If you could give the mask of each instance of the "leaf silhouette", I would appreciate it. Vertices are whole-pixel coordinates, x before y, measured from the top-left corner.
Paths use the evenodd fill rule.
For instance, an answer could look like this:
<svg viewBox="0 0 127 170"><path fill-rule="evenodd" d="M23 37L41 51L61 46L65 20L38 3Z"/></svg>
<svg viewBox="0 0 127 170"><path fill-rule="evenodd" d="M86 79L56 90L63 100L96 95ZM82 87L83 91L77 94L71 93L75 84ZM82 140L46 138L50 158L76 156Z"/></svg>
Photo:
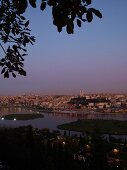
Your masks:
<svg viewBox="0 0 127 170"><path fill-rule="evenodd" d="M27 27L29 24L29 20L25 23L25 27Z"/></svg>
<svg viewBox="0 0 127 170"><path fill-rule="evenodd" d="M88 9L91 10L97 17L102 18L102 15L100 11L93 8Z"/></svg>
<svg viewBox="0 0 127 170"><path fill-rule="evenodd" d="M77 20L77 24L80 28L81 26L81 22L78 18Z"/></svg>
<svg viewBox="0 0 127 170"><path fill-rule="evenodd" d="M23 14L25 12L28 5L27 0L21 0L16 2L15 0L15 3L17 7L17 11L19 14Z"/></svg>
<svg viewBox="0 0 127 170"><path fill-rule="evenodd" d="M46 8L46 2L42 2L40 8L42 11Z"/></svg>
<svg viewBox="0 0 127 170"><path fill-rule="evenodd" d="M93 15L91 11L89 10L88 9L86 16L88 22L91 22L93 19Z"/></svg>
<svg viewBox="0 0 127 170"><path fill-rule="evenodd" d="M12 72L12 76L15 78L16 78L16 74Z"/></svg>
<svg viewBox="0 0 127 170"><path fill-rule="evenodd" d="M1 72L2 75L5 71L7 69L4 67Z"/></svg>
<svg viewBox="0 0 127 170"><path fill-rule="evenodd" d="M34 8L36 8L36 0L29 0L30 5Z"/></svg>
<svg viewBox="0 0 127 170"><path fill-rule="evenodd" d="M90 5L92 2L92 0L86 0L87 5Z"/></svg>
<svg viewBox="0 0 127 170"><path fill-rule="evenodd" d="M9 78L9 76L8 69L4 74L4 78Z"/></svg>

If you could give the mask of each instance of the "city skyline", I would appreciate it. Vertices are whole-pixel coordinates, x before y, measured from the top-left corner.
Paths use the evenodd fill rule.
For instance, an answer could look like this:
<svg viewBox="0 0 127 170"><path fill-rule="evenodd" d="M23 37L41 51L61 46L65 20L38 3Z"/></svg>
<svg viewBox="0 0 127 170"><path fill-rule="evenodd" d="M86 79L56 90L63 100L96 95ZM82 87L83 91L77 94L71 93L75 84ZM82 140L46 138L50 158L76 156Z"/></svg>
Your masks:
<svg viewBox="0 0 127 170"><path fill-rule="evenodd" d="M29 93L54 94L78 94L80 90L84 90L84 92L89 93L127 93L127 80L126 76L127 70L126 64L127 66L127 50L126 46L127 42L127 20L126 22L127 13L126 8L127 4L126 0L121 3L119 0L105 1L101 1L97 0L93 2L92 6L100 10L104 17L100 19L95 16L92 23L84 23L81 28L75 28L75 33L72 35L67 35L64 29L61 33L57 33L57 29L52 23L52 18L49 9L43 12L38 9L29 8L25 15L30 21L31 34L36 37L36 41L34 46L28 46L28 56L25 57L25 68L27 72L27 76L23 77L19 76L15 79L14 78L4 79L2 75L0 77L0 95L15 95L25 93ZM0 49L0 56L4 55Z"/></svg>

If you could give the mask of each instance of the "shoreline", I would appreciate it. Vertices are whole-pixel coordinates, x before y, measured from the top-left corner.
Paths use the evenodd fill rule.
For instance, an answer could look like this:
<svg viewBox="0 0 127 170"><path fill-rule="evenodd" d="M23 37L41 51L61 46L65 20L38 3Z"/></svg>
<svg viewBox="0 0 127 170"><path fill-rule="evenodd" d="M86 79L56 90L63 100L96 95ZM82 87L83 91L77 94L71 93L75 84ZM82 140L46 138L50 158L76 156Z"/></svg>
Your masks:
<svg viewBox="0 0 127 170"><path fill-rule="evenodd" d="M14 121L19 120L17 121L24 120L31 120L40 118L44 118L44 115L42 114L8 114L1 117L2 120L16 120Z"/></svg>
<svg viewBox="0 0 127 170"><path fill-rule="evenodd" d="M103 112L91 110L85 109L87 110L53 110L41 109L37 109L33 108L32 110L32 108L24 107L17 107L19 106L11 107L1 107L0 105L0 109L4 109L2 108L9 109L18 108L25 109L31 112L35 112L48 113L64 114L80 115L84 116L82 115L86 116L84 115L118 115L122 114L123 115L127 115L127 112L122 111L124 112Z"/></svg>
<svg viewBox="0 0 127 170"><path fill-rule="evenodd" d="M88 111L53 111L43 110L39 110L39 112L46 113L54 113L58 114L56 113L60 114L58 113L63 114L70 114L85 115L91 115L89 114L94 115L117 115L122 114L127 115L127 113L125 112L99 112L93 111L95 112L90 111L86 110Z"/></svg>
<svg viewBox="0 0 127 170"><path fill-rule="evenodd" d="M58 129L63 130L78 132L86 132L91 133L96 132L101 134L122 135L127 135L127 119L126 121L114 120L107 120L93 119L95 120L91 119L82 120L84 119L81 120L73 121L69 123L62 124L57 126Z"/></svg>

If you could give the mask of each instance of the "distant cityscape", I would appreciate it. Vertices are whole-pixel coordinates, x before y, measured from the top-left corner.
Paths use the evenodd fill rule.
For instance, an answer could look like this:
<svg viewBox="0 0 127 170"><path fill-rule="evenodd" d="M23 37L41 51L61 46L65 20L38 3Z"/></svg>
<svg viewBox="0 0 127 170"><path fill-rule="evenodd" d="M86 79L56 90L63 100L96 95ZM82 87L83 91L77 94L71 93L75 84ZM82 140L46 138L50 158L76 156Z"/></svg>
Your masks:
<svg viewBox="0 0 127 170"><path fill-rule="evenodd" d="M67 169L69 161L71 167L78 165L76 169L82 170L85 166L89 170L93 167L100 167L100 162L102 162L100 170L105 166L107 170L127 170L127 163L126 159L127 147L127 119L123 120L127 115L127 94L86 94L82 89L78 95L44 95L26 94L15 96L0 96L1 126L0 130L1 152L6 155L5 160L9 160L8 162L3 159L0 159L0 169L7 170L3 168L12 167L12 169L18 169L19 165L25 169L26 163L26 157L31 167L35 165L36 169L42 167L39 165L45 165L42 161L46 162L46 168L52 166L54 162L61 168L61 162L65 162L65 169ZM41 115L41 118L37 117L35 121L28 117L30 119L18 119L25 116L37 116ZM115 117L115 119L109 119L109 116ZM116 117L122 116L122 121L118 118ZM15 127L13 128L2 128L4 127ZM15 160L12 162L11 156ZM37 164L34 163L37 158ZM18 159L17 160L17 152L18 153ZM106 115L107 117L102 120ZM93 118L86 117L88 116ZM24 121L29 120L31 121Z"/></svg>
<svg viewBox="0 0 127 170"><path fill-rule="evenodd" d="M0 107L24 107L26 108L50 111L77 112L81 111L82 112L87 110L88 111L91 113L97 112L106 113L127 113L127 94L85 94L83 90L81 90L79 94L80 95L43 95L37 95L33 94L27 95L26 94L15 96L0 96Z"/></svg>

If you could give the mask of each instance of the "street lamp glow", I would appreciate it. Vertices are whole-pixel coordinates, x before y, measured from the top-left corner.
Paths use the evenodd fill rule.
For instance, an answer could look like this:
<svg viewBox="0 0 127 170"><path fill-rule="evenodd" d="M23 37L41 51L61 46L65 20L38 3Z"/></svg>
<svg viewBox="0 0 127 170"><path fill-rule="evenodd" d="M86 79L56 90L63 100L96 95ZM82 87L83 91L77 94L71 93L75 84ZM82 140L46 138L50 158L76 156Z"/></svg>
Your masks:
<svg viewBox="0 0 127 170"><path fill-rule="evenodd" d="M1 120L4 120L4 117L2 117Z"/></svg>
<svg viewBox="0 0 127 170"><path fill-rule="evenodd" d="M88 150L90 147L90 145L87 144L86 147Z"/></svg>
<svg viewBox="0 0 127 170"><path fill-rule="evenodd" d="M16 121L16 118L14 118L14 121Z"/></svg>
<svg viewBox="0 0 127 170"><path fill-rule="evenodd" d="M65 145L66 144L63 140L63 145Z"/></svg>
<svg viewBox="0 0 127 170"><path fill-rule="evenodd" d="M119 153L119 150L115 148L114 147L113 151L115 154Z"/></svg>

